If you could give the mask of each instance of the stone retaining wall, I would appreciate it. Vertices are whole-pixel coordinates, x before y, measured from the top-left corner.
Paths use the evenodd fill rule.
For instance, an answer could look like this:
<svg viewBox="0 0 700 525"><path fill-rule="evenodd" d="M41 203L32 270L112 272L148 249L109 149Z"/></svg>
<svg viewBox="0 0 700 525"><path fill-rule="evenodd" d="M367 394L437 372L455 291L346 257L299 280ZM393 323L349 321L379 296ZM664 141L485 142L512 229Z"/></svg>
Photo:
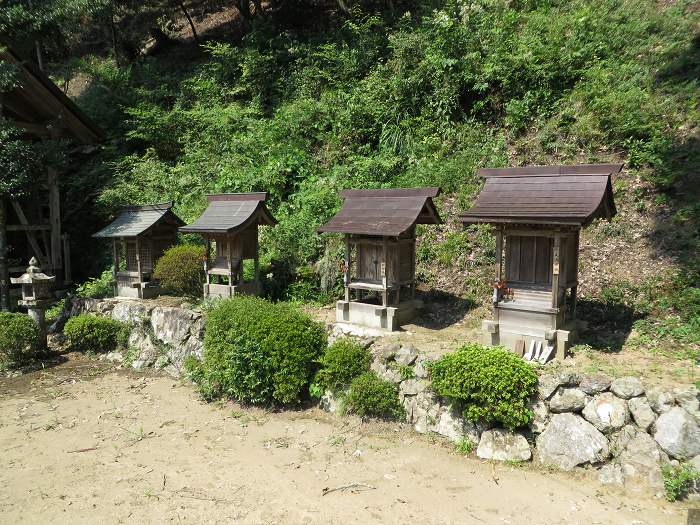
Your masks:
<svg viewBox="0 0 700 525"><path fill-rule="evenodd" d="M372 350L373 359L371 367L377 374L397 385L400 399L406 409L407 421L420 433L434 432L456 442L466 439L474 443L479 458L501 461L534 461L563 471L581 467L596 468L601 483L658 492L664 489L661 468L666 464L690 461L700 470L700 394L694 386L665 390L646 387L635 377L611 378L602 374L548 373L545 368L540 375L537 394L530 404L534 417L527 428L516 432L474 424L465 419L458 408L432 392L426 366L428 358L411 345L383 344L378 337L359 341ZM182 308L158 306L146 301L75 299L62 319L85 312L108 315L115 319L132 324L128 364L135 369L156 366L176 376L181 373L184 360L188 355L202 356L203 320L201 313ZM321 408L334 412L339 405L329 392L321 399ZM112 355L111 359L122 362L126 356ZM331 339L340 335L332 332Z"/></svg>

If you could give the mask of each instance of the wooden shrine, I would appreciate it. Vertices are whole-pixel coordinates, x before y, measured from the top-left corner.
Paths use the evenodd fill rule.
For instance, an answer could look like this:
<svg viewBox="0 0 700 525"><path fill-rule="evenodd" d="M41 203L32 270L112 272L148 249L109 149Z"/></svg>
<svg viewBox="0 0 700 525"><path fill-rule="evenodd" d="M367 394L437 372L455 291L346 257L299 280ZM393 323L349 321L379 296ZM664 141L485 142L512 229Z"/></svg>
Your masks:
<svg viewBox="0 0 700 525"><path fill-rule="evenodd" d="M496 237L496 266L493 299L493 320L483 322L484 343L490 345L505 345L530 360L545 362L552 357L564 357L577 332L576 311L580 230L596 218L611 219L615 214L611 177L622 169L622 164L580 165L481 169L478 174L487 180L473 207L461 216L463 224L486 223L494 226Z"/></svg>
<svg viewBox="0 0 700 525"><path fill-rule="evenodd" d="M362 325L392 331L411 319L422 304L415 296L416 239L415 234L415 224L442 224L441 220L432 199L439 194L439 187L425 188L362 190L347 190L340 193L344 200L341 210L326 224L319 228L318 232L336 232L345 234L344 298L336 303L336 321Z"/></svg>
<svg viewBox="0 0 700 525"><path fill-rule="evenodd" d="M177 229L185 223L172 212L172 202L124 207L118 217L109 225L95 234L94 237L112 239L115 288L115 296L123 297L150 298L156 297L160 292L159 282L153 278L153 272L157 261L167 249L177 242Z"/></svg>
<svg viewBox="0 0 700 525"><path fill-rule="evenodd" d="M68 176L52 166L47 166L44 173L38 173L38 180L28 198L0 198L0 310L10 309L21 294L18 288L10 289L10 275L19 275L24 272L27 260L34 257L45 272L54 277L53 285L59 288L71 282L70 238L63 228L62 208L64 204L59 187L61 177ZM91 150L103 137L103 132L33 63L22 58L12 48L6 47L0 50L0 60L13 68L15 82L12 87L0 94L0 113L2 118L21 131L23 138L30 142L55 141L59 139L66 139L71 142L66 145L67 151L74 155ZM11 291L13 298L10 302Z"/></svg>
<svg viewBox="0 0 700 525"><path fill-rule="evenodd" d="M205 263L206 281L204 285L204 297L232 297L237 294L261 295L263 290L259 272L259 254L258 227L262 225L274 226L277 222L265 205L268 193L215 194L207 196L208 206L202 215L193 223L180 228L181 233L198 233L206 238ZM252 261L252 278L247 279L244 264L246 260Z"/></svg>

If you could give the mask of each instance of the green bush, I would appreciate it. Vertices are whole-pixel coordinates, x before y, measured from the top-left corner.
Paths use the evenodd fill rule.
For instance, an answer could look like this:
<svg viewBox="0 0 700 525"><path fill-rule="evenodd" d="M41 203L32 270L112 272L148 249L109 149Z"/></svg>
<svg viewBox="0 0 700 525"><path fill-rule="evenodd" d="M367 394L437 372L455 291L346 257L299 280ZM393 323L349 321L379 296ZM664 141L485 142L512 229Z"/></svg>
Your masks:
<svg viewBox="0 0 700 525"><path fill-rule="evenodd" d="M328 347L320 362L321 368L318 372L314 382L323 389L328 389L335 392L347 388L353 379L369 370L371 359L370 351L348 338L340 338Z"/></svg>
<svg viewBox="0 0 700 525"><path fill-rule="evenodd" d="M245 402L289 404L299 402L314 374L317 362L326 343L326 334L322 324L314 321L297 307L286 303L272 303L261 298L242 296L219 302L207 313L203 360L199 366L191 367L191 375L198 384L203 395L209 399L226 396Z"/></svg>
<svg viewBox="0 0 700 525"><path fill-rule="evenodd" d="M527 408L529 398L534 394L537 383L537 376L533 368L520 357L501 347L488 348L477 344L466 344L453 353L446 354L430 366L432 387L441 396L456 400L461 403L466 418L473 422L500 423L507 428L512 429L526 425L532 416L532 412Z"/></svg>
<svg viewBox="0 0 700 525"><path fill-rule="evenodd" d="M405 411L398 398L397 389L394 384L381 378L373 372L366 372L352 380L345 401L345 409L349 412L362 417L373 417L393 420L405 417Z"/></svg>
<svg viewBox="0 0 700 525"><path fill-rule="evenodd" d="M162 290L174 294L193 296L198 296L202 294L202 287L204 280L203 260L204 250L201 246L193 245L177 245L168 249L156 263L154 274L154 278L160 281Z"/></svg>
<svg viewBox="0 0 700 525"><path fill-rule="evenodd" d="M693 484L700 481L700 473L691 464L686 463L676 466L667 465L662 470L666 498L670 503L686 497Z"/></svg>
<svg viewBox="0 0 700 525"><path fill-rule="evenodd" d="M32 350L36 343L39 335L37 327L31 318L27 315L18 313L0 312L0 369L22 362L23 355Z"/></svg>
<svg viewBox="0 0 700 525"><path fill-rule="evenodd" d="M69 339L72 350L96 353L111 352L120 346L125 346L127 335L126 325L111 318L88 314L81 314L68 320L64 328L64 334Z"/></svg>

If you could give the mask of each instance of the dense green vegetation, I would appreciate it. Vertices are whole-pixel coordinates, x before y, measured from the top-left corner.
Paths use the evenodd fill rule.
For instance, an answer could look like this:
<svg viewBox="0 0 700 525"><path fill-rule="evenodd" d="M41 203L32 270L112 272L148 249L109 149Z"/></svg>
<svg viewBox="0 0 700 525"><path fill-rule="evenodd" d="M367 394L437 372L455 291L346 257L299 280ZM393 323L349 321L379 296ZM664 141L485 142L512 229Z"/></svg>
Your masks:
<svg viewBox="0 0 700 525"><path fill-rule="evenodd" d="M67 320L63 332L70 342L71 350L95 353L105 353L113 351L120 347L125 347L128 336L128 326L116 320L107 317L90 314L82 314Z"/></svg>
<svg viewBox="0 0 700 525"><path fill-rule="evenodd" d="M336 393L346 389L354 378L369 371L371 360L371 352L360 345L354 340L349 338L340 338L329 345L320 361L320 368L314 380L314 384L324 391L328 389Z"/></svg>
<svg viewBox="0 0 700 525"><path fill-rule="evenodd" d="M20 364L33 351L38 339L38 330L36 324L28 315L17 313L0 312L0 371L6 368Z"/></svg>
<svg viewBox="0 0 700 525"><path fill-rule="evenodd" d="M217 302L207 313L204 343L204 355L201 363L190 360L187 365L190 375L197 384L205 398L212 399L224 396L248 403L275 404L293 404L301 401L306 392L326 343L326 335L323 325L314 321L297 307L287 303L273 303L256 297L238 297Z"/></svg>
<svg viewBox="0 0 700 525"><path fill-rule="evenodd" d="M532 416L528 403L536 388L537 376L532 366L517 355L501 347L488 348L477 344L466 344L455 351L445 355L430 365L432 387L439 395L457 402L468 420L475 422L494 423L500 424L511 430L526 425Z"/></svg>
<svg viewBox="0 0 700 525"><path fill-rule="evenodd" d="M402 420L405 416L405 411L399 400L396 386L389 381L383 379L373 372L366 372L356 377L350 384L347 394L343 400L345 410L361 417L371 417L392 420Z"/></svg>

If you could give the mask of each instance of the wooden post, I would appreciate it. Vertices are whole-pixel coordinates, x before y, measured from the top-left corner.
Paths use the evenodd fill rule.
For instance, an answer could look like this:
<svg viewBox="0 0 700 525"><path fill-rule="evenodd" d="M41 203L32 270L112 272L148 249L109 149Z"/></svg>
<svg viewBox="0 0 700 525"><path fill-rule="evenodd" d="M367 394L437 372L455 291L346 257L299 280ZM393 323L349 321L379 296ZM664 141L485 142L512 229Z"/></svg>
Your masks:
<svg viewBox="0 0 700 525"><path fill-rule="evenodd" d="M496 271L495 276L496 280L500 281L502 277L502 264L503 242L503 231L500 227L496 232Z"/></svg>
<svg viewBox="0 0 700 525"><path fill-rule="evenodd" d="M380 264L380 268L382 276L382 284L383 288L382 295L382 302L383 306L387 306L388 302L388 293L387 286L388 288L387 275L387 238L382 236L382 261Z"/></svg>
<svg viewBox="0 0 700 525"><path fill-rule="evenodd" d="M345 234L345 247L344 270L344 283L345 301L350 303L350 291L349 287L350 281L350 271L351 259L350 242L350 238L349 234Z"/></svg>
<svg viewBox="0 0 700 525"><path fill-rule="evenodd" d="M580 238L580 230L577 230L572 237L573 237L573 242L575 242L574 259L572 263L574 266L575 283L571 290L571 319L576 320L577 296L578 276L579 260Z"/></svg>
<svg viewBox="0 0 700 525"><path fill-rule="evenodd" d="M229 296L233 296L233 276L232 253L232 244L233 244L231 236L228 236L226 240L227 244L227 262L228 268L229 290Z"/></svg>
<svg viewBox="0 0 700 525"><path fill-rule="evenodd" d="M64 268L64 284L68 284L72 283L71 255L70 252L70 235L66 233L62 235L63 246Z"/></svg>
<svg viewBox="0 0 700 525"><path fill-rule="evenodd" d="M9 248L7 234L7 211L5 199L0 197L0 311L9 311L10 305L9 294L10 290L9 271L7 256Z"/></svg>
<svg viewBox="0 0 700 525"><path fill-rule="evenodd" d="M206 238L205 249L204 266L205 276L205 281L207 286L207 290L210 283L210 277L209 270L211 250L211 242L210 238Z"/></svg>
<svg viewBox="0 0 700 525"><path fill-rule="evenodd" d="M143 280L142 271L142 264L141 260L140 253L141 242L139 237L137 235L136 240L136 259L138 279L139 286L138 289L138 294L139 298L143 298L143 293L142 284Z"/></svg>
<svg viewBox="0 0 700 525"><path fill-rule="evenodd" d="M49 211L51 231L51 250L50 259L53 269L53 273L56 277L56 282L58 287L62 286L63 276L61 271L62 265L61 215L60 208L60 197L58 181L58 172L50 166L47 171L48 177L47 177L49 197Z"/></svg>
<svg viewBox="0 0 700 525"><path fill-rule="evenodd" d="M114 238L113 241L113 268L114 290L114 295L118 297L118 274L120 262L119 259L119 243L118 239Z"/></svg>
<svg viewBox="0 0 700 525"><path fill-rule="evenodd" d="M561 236L558 232L554 234L553 253L552 282L552 308L558 308L559 277L560 265L560 254Z"/></svg>

